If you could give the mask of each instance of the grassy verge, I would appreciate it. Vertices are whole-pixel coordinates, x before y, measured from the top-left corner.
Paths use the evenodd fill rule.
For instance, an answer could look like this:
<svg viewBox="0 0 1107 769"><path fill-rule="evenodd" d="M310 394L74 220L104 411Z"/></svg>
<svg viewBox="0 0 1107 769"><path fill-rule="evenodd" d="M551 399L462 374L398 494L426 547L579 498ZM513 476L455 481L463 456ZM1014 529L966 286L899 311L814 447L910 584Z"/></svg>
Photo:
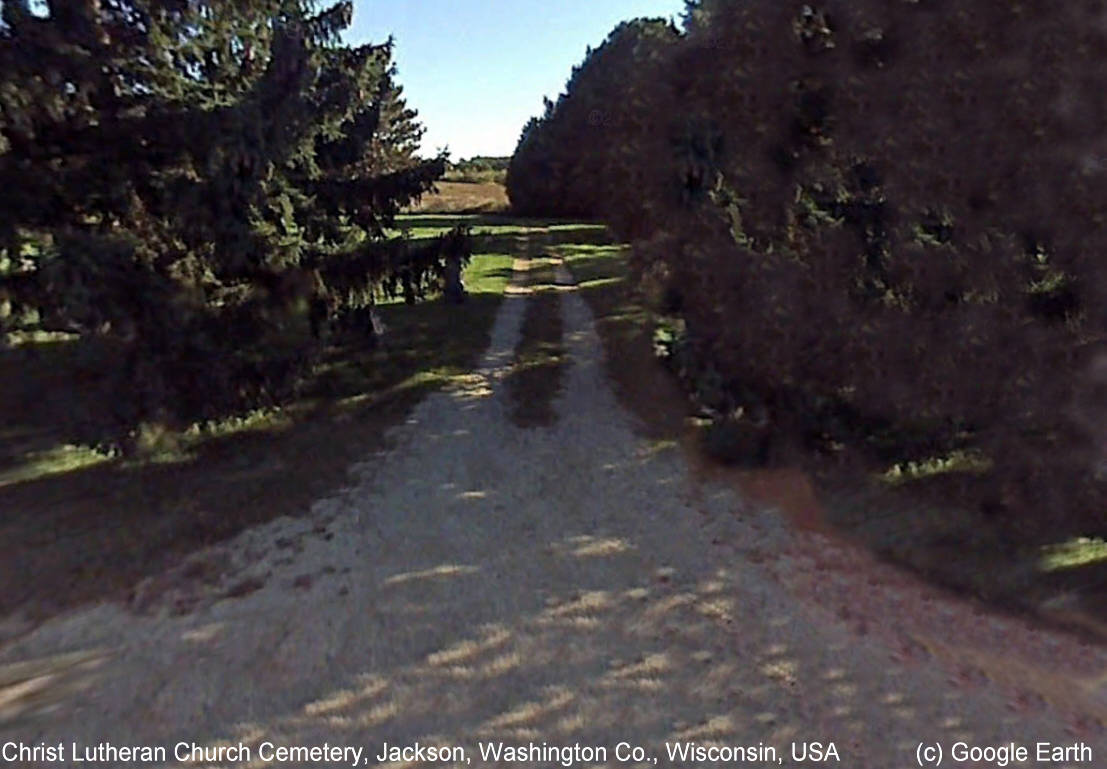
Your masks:
<svg viewBox="0 0 1107 769"><path fill-rule="evenodd" d="M331 350L301 400L280 411L262 412L200 431L150 437L151 451L148 460L126 462L67 445L67 422L93 366L73 344L54 343L28 353L26 349L0 355L0 538L7 546L0 564L0 617L18 609L36 620L84 602L119 596L144 577L156 574L198 547L233 536L245 528L280 516L304 514L312 501L343 485L349 465L386 444L385 430L401 421L423 396L471 370L488 343L491 327L511 273L511 254L476 255L465 277L471 299L461 308L434 301L412 307L392 304L381 309L389 329L387 350L369 349L351 343Z"/></svg>
<svg viewBox="0 0 1107 769"><path fill-rule="evenodd" d="M517 265L523 272L522 284L533 292L528 298L519 342L516 347L513 367L505 382L511 406L511 418L520 427L552 426L557 417L553 402L562 387L564 374L567 363L563 341L563 327L561 313L561 296L554 287L555 277L552 263L547 259L533 259Z"/></svg>
<svg viewBox="0 0 1107 769"><path fill-rule="evenodd" d="M600 224L552 219L524 219L496 214L477 214L454 215L409 213L398 217L396 234L403 230L413 239L431 238L445 233L458 224L466 224L476 241L477 250L492 250L489 245L498 243L502 238L512 236L536 236L533 244L561 242L576 244L586 243L601 237L606 237L606 228Z"/></svg>
<svg viewBox="0 0 1107 769"><path fill-rule="evenodd" d="M716 463L702 450L701 431L690 417L687 396L654 355L654 317L627 281L627 251L617 246L568 245L554 250L565 258L594 314L605 350L607 370L622 404L637 416L640 432L661 445L682 446L696 478L730 484L742 493L781 510L798 525L841 535L947 588L985 600L1000 609L1029 612L1042 620L1107 639L1107 544L1104 537L1062 538L1043 547L1041 541L1026 541L1003 522L987 516L971 503L987 485L977 457L957 455L899 467L844 468L810 458L814 473L791 468L737 469Z"/></svg>
<svg viewBox="0 0 1107 769"><path fill-rule="evenodd" d="M605 351L606 370L622 403L638 418L636 422L643 435L662 443L670 443L685 439L687 434L685 395L660 364L653 351L654 322L644 303L627 280L629 255L626 246L602 244L577 244L555 247L553 252L562 256L577 282L579 291L592 310Z"/></svg>

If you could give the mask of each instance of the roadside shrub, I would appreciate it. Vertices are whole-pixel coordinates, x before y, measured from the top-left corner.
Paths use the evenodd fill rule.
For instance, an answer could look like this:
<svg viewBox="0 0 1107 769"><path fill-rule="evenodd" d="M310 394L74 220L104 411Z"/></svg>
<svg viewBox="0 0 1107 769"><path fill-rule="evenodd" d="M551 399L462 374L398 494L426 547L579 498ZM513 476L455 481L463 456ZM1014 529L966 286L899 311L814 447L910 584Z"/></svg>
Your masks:
<svg viewBox="0 0 1107 769"><path fill-rule="evenodd" d="M754 401L766 407L773 430L806 443L839 442L872 456L935 456L969 444L992 460L990 507L1021 527L1045 529L1066 522L1103 529L1104 489L1094 478L1107 425L1070 405L1091 399L1090 362L1107 322L1104 209L1107 192L1107 74L1100 64L1107 47L1103 4L846 0L820 2L700 0L689 4L680 41L662 48L650 73L625 85L626 99L655 121L649 130L605 136L603 174L639 175L637 183L607 188L600 210L620 235L635 241L636 269L643 275L664 275L686 329L686 380L694 391L723 389L721 414ZM553 126L575 97L572 89L519 148L550 142L562 153L570 147Z"/></svg>

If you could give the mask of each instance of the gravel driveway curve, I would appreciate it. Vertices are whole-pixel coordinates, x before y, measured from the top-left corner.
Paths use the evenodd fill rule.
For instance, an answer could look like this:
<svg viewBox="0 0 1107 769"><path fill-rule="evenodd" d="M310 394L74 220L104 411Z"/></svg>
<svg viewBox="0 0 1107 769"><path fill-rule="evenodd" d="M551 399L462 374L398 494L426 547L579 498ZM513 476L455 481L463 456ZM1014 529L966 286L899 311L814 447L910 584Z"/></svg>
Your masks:
<svg viewBox="0 0 1107 769"><path fill-rule="evenodd" d="M480 753L490 744L533 745L545 758L498 765L620 766L616 745L641 746L646 765L708 766L708 762L669 760L674 744L743 746L744 766L793 766L792 750L834 751L843 767L882 769L915 766L920 742L942 746L945 766L998 766L957 760L949 752L958 741L970 747L1049 744L1089 746L1094 758L1024 766L1107 766L1107 654L1069 637L1038 630L943 595L845 545L789 528L774 511L754 509L725 488L694 488L679 450L654 446L638 437L605 378L600 345L587 304L569 290L561 302L570 365L552 428L520 429L511 423L501 382L517 340L527 296L505 298L480 368L462 387L429 396L395 432L396 446L354 469L352 485L299 519L280 519L206 552L138 591L132 605L101 605L58 618L0 651L0 744L63 745L62 765L75 765L71 746L165 746L171 766L175 745L247 747L250 760L199 761L195 766L350 765L313 760L269 761L269 747L361 747L361 765L375 765L384 746L454 746L469 759L430 765L492 765ZM196 578L205 563L231 564L231 577L215 582ZM549 753L576 744L577 753Z"/></svg>

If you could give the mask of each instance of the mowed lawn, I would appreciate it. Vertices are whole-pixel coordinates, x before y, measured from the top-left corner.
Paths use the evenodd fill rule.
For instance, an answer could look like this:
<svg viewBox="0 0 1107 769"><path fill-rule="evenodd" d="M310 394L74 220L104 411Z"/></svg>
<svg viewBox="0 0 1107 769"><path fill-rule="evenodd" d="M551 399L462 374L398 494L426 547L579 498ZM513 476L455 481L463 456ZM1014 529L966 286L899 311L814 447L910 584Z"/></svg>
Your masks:
<svg viewBox="0 0 1107 769"><path fill-rule="evenodd" d="M467 226L474 237L478 237L477 250L488 248L488 241L503 236L523 235L536 236L535 243L541 245L551 245L551 234L555 239L586 243L599 238L607 238L607 227L603 224L551 219L520 219L500 214L473 214L451 215L410 213L397 217L397 229L392 232L397 235L403 232L413 239L425 239L442 235L459 224Z"/></svg>

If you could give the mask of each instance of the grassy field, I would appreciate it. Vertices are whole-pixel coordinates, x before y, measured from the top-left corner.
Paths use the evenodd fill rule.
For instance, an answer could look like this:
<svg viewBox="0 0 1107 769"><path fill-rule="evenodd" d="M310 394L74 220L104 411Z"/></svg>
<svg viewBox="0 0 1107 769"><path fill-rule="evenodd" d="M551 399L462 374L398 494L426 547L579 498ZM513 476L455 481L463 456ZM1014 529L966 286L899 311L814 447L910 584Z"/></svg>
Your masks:
<svg viewBox="0 0 1107 769"><path fill-rule="evenodd" d="M82 384L95 374L76 343L41 344L0 353L0 542L11 544L0 564L0 616L18 610L35 619L90 600L122 596L145 576L155 574L202 545L226 539L249 526L284 515L304 514L312 501L345 484L347 467L385 445L385 430L401 421L422 397L470 371L488 342L491 326L512 272L513 254L486 251L475 256L464 277L471 296L462 308L435 300L412 307L393 305L381 307L388 329L387 348L372 350L354 343L332 348L300 400L280 410L260 412L207 429L148 436L149 450L144 459L126 461L72 445L74 412L95 410ZM528 237L523 225L517 237Z"/></svg>
<svg viewBox="0 0 1107 769"><path fill-rule="evenodd" d="M412 212L435 213L483 213L504 212L510 207L504 184L493 180L478 182L445 180L437 182L437 191L424 196L420 202L412 208Z"/></svg>

